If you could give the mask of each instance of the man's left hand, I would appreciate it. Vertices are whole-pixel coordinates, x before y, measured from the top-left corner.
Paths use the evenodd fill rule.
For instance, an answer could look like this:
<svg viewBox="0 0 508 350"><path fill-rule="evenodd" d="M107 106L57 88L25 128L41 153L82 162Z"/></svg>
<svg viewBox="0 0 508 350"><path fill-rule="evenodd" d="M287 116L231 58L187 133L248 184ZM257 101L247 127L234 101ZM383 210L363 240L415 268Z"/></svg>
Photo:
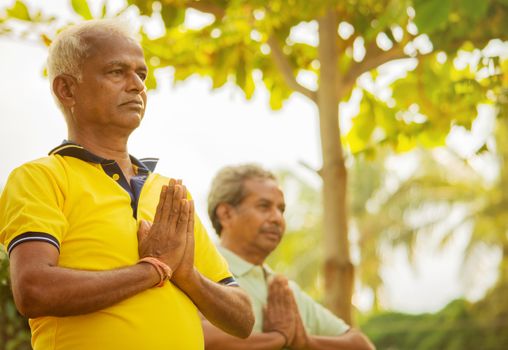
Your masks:
<svg viewBox="0 0 508 350"><path fill-rule="evenodd" d="M172 280L176 285L182 289L184 288L186 282L188 283L190 279L195 271L194 266L194 251L195 247L194 240L194 214L195 216L194 202L191 200L189 200L190 208L188 225L187 226L187 234L185 251L180 265L173 275Z"/></svg>

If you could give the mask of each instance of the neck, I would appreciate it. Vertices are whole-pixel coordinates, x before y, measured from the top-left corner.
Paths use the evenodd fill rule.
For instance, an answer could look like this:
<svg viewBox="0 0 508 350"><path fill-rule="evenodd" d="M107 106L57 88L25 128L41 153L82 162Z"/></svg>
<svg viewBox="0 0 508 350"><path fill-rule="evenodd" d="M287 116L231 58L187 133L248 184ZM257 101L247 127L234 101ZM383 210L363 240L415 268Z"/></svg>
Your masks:
<svg viewBox="0 0 508 350"><path fill-rule="evenodd" d="M100 132L96 133L83 130L78 131L69 129L68 136L69 141L79 144L92 153L103 158L116 161L124 174L128 179L135 174L132 165L127 149L127 145L128 135L105 135Z"/></svg>
<svg viewBox="0 0 508 350"><path fill-rule="evenodd" d="M232 244L228 239L222 238L221 241L221 246L231 251L246 261L254 265L263 265L264 262L268 255L266 253L247 245Z"/></svg>

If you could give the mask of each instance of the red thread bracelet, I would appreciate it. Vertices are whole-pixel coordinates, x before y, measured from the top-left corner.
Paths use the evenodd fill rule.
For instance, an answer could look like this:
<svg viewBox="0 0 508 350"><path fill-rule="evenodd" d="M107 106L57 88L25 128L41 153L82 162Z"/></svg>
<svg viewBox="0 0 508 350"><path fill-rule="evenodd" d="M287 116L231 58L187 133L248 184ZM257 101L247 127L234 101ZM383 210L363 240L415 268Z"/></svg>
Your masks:
<svg viewBox="0 0 508 350"><path fill-rule="evenodd" d="M144 257L138 261L138 263L142 263L143 262L151 264L155 268L158 273L160 277L160 279L159 283L154 286L160 287L163 286L166 280L170 280L172 276L172 271L170 267L166 264L158 259L154 257Z"/></svg>

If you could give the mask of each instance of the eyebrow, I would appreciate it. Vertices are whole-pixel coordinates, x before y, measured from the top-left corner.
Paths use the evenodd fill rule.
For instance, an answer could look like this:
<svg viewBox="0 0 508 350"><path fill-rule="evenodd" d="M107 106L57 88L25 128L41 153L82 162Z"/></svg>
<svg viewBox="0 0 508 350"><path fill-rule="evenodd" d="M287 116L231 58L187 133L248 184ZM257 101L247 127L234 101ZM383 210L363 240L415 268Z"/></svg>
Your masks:
<svg viewBox="0 0 508 350"><path fill-rule="evenodd" d="M130 68L130 65L122 61L115 60L107 63L105 67L107 68L105 69L110 68L115 66L119 66L123 68ZM136 72L137 71L141 70L146 72L148 71L148 67L144 64L136 69Z"/></svg>

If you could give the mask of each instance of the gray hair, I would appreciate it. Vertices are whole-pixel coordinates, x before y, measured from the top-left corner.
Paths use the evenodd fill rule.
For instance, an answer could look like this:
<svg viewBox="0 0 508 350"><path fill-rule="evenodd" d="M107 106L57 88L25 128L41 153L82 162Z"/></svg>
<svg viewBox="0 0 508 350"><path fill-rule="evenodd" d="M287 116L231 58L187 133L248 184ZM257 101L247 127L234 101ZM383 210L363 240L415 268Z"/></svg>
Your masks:
<svg viewBox="0 0 508 350"><path fill-rule="evenodd" d="M244 181L251 179L265 179L276 180L275 174L255 164L244 164L242 165L224 167L218 172L212 181L211 188L208 197L208 215L216 232L220 236L222 230L222 226L216 212L217 207L222 203L226 203L235 206L239 205L243 200L247 194L244 187Z"/></svg>
<svg viewBox="0 0 508 350"><path fill-rule="evenodd" d="M134 30L125 20L115 19L98 19L86 21L68 27L58 34L56 38L51 44L49 48L49 53L47 61L47 67L48 75L51 86L54 80L58 75L65 74L71 75L79 81L82 79L82 65L84 61L88 56L91 48L91 43L87 40L87 36L91 33L103 33L116 34L132 40L135 42L140 42ZM63 107L51 88L52 93L59 108L63 110Z"/></svg>

